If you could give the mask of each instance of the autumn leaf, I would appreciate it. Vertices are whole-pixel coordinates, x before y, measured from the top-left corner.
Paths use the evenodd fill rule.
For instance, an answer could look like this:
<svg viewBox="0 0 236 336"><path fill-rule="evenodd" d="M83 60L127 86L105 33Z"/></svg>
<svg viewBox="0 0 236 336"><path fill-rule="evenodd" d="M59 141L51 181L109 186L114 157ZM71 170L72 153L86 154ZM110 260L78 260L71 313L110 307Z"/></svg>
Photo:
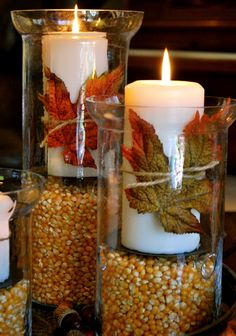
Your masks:
<svg viewBox="0 0 236 336"><path fill-rule="evenodd" d="M46 84L46 92L44 95L40 94L38 96L39 100L43 103L50 117L56 120L65 120L72 119L76 117L76 109L77 103L72 104L70 100L70 96L64 83L64 82L53 73L52 73L47 66L45 69L45 75L47 79Z"/></svg>
<svg viewBox="0 0 236 336"><path fill-rule="evenodd" d="M117 95L121 86L123 79L124 69L122 65L120 65L115 69L110 72L106 72L100 76L98 77L96 76L88 79L86 82L85 96L88 97L95 95L96 96L103 95L110 96Z"/></svg>
<svg viewBox="0 0 236 336"><path fill-rule="evenodd" d="M194 178L183 178L181 188L173 188L171 181L171 172L168 165L168 158L164 155L163 147L152 125L138 116L133 110L129 110L129 119L132 130L132 147L128 148L123 145L122 150L124 156L129 162L132 168L137 181L136 185L129 186L124 190L130 207L136 209L138 213L158 212L161 224L167 232L181 233L202 232L199 220L192 214L192 209L196 209L199 213L204 214L210 211L211 204L212 186L207 178L198 179Z"/></svg>
<svg viewBox="0 0 236 336"><path fill-rule="evenodd" d="M81 157L83 166L86 167L96 168L95 162L89 150L97 150L97 125L90 117L86 109L83 118L84 135L80 142L76 135L80 126L77 122L77 114L78 102L81 92L80 92L76 103L72 103L70 99L70 95L63 81L53 73L46 66L45 70L46 82L46 87L45 94L39 94L38 97L44 106L48 114L48 116L44 118L44 125L48 147L64 147L63 154L65 163L71 164L76 166L81 164ZM85 87L85 98L92 95L117 95L123 80L123 67L120 65L111 72L103 74L99 77L89 78L84 84L82 91ZM78 153L80 153L80 158L78 157Z"/></svg>
<svg viewBox="0 0 236 336"><path fill-rule="evenodd" d="M158 196L158 188L157 188L153 186L147 186L145 187L139 187L129 188L125 189L125 191L130 207L136 209L138 213L157 212L161 210L160 200Z"/></svg>
<svg viewBox="0 0 236 336"><path fill-rule="evenodd" d="M44 121L45 131L48 135L47 139L47 143L49 147L55 147L66 146L72 142L74 138L75 134L75 125L73 124L66 125L62 127L60 126L67 120L73 120L77 114L76 109L77 103L72 104L70 100L70 96L63 81L59 78L46 67L45 69L46 83L46 89L44 95L38 93L38 98L43 104L48 114Z"/></svg>
<svg viewBox="0 0 236 336"><path fill-rule="evenodd" d="M206 179L196 180L198 179L184 179L181 190L172 190L169 195L162 195L161 201L161 205L160 218L162 224L167 232L184 233L199 232L197 233L203 232L198 219L192 214L191 210L194 209L198 211L199 213L204 214L210 212L211 197L212 193L210 181Z"/></svg>
<svg viewBox="0 0 236 336"><path fill-rule="evenodd" d="M169 183L165 183L165 187L158 185L145 187L141 186L126 189L125 192L131 208L136 209L138 213L159 212L160 221L166 232L182 233L199 232L203 231L198 220L192 213L191 210L194 209L201 213L206 213L210 210L209 206L211 201L211 187L210 182L206 179L201 180L191 179L191 183L188 178L186 183L184 180L181 191L171 189Z"/></svg>
<svg viewBox="0 0 236 336"><path fill-rule="evenodd" d="M115 69L110 72L107 72L98 77L96 76L87 80L85 84L85 98L95 95L96 96L106 95L107 96L116 96L118 93L120 88L123 81L123 77L124 71L123 66L120 65ZM96 123L90 116L87 110L85 108L85 121L86 119L85 127L86 137L85 144L87 148L93 149L97 149L97 138L98 128ZM88 157L88 152L87 155Z"/></svg>
<svg viewBox="0 0 236 336"><path fill-rule="evenodd" d="M208 164L214 160L219 162L222 158L222 154L221 147L216 143L215 136L217 133L217 127L221 121L223 116L224 111L219 109L219 112L214 115L210 116L203 114L201 118L198 110L195 114L193 120L188 123L185 127L183 131L185 138L185 155L184 168L193 167L200 167L204 166Z"/></svg>
<svg viewBox="0 0 236 336"><path fill-rule="evenodd" d="M129 110L129 120L132 127L132 134L133 144L130 149L124 146L122 146L123 155L130 163L134 171L143 172L157 172L168 173L168 160L163 153L163 147L158 137L155 133L154 127L150 124L144 120L139 117L133 110ZM155 177L145 175L137 177L137 181L150 181L155 180Z"/></svg>

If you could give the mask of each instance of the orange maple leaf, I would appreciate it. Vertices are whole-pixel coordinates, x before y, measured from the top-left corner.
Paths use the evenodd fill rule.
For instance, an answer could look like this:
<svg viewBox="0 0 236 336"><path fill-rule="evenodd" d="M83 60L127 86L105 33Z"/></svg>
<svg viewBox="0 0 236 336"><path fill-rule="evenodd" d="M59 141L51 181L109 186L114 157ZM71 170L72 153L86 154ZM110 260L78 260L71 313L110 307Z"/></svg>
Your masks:
<svg viewBox="0 0 236 336"><path fill-rule="evenodd" d="M79 165L82 163L84 167L89 167L96 168L95 162L89 150L97 150L97 125L90 117L87 111L85 109L84 120L84 133L82 139L77 139L76 135L78 125L76 121L77 116L78 102L72 103L70 99L70 95L63 81L53 73L46 66L45 70L46 82L46 90L45 94L39 94L38 97L43 104L48 113L48 117L44 124L47 137L47 142L49 147L64 147L63 156L66 163L74 165ZM118 92L123 79L123 67L119 66L114 70L101 76L88 79L85 84L85 98L92 95L116 95ZM80 147L84 145L84 149Z"/></svg>
<svg viewBox="0 0 236 336"><path fill-rule="evenodd" d="M183 131L186 140L185 147L186 154L185 167L194 166L202 166L210 162L214 159L220 161L222 158L222 150L221 146L217 143L216 139L216 135L223 123L224 110L220 109L216 114L209 116L206 114L204 114L200 117L199 111L196 112L194 117L185 127Z"/></svg>
<svg viewBox="0 0 236 336"><path fill-rule="evenodd" d="M124 71L123 66L120 65L109 73L105 73L98 77L91 78L86 81L85 97L89 97L94 95L97 96L102 95L111 96L115 95L118 93L123 80L123 75Z"/></svg>

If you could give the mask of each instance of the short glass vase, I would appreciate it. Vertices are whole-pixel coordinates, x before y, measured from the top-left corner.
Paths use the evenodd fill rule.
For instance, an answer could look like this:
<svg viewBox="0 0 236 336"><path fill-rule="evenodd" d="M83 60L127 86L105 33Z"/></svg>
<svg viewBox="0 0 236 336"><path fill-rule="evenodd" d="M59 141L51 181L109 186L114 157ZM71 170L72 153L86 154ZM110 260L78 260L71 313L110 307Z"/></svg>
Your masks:
<svg viewBox="0 0 236 336"><path fill-rule="evenodd" d="M222 255L224 216L224 193L227 147L227 132L236 115L236 101L222 98L206 98L205 107L171 107L171 113L194 113L179 135L173 135L173 123L169 132L168 108L158 107L124 106L118 97L88 97L87 102L89 111L99 127L99 151L100 155L99 168L98 201L99 216L97 296L96 305L97 335L179 335L191 334L219 317L221 307ZM154 125L153 116L164 112L163 123L159 129ZM168 140L169 155L163 145L164 139Z"/></svg>
<svg viewBox="0 0 236 336"><path fill-rule="evenodd" d="M31 302L32 297L31 288L32 279L31 274L32 243L31 238L31 231L32 209L35 205L40 197L44 184L44 178L37 174L23 170L0 168L0 318L0 335L30 336L32 331L32 325Z"/></svg>

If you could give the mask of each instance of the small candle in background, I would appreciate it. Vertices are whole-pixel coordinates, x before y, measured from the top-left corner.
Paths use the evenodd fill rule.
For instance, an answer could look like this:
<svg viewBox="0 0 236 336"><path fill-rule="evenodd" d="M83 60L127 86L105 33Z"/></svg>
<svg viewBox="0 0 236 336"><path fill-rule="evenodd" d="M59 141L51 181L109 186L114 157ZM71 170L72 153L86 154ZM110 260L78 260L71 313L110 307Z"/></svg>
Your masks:
<svg viewBox="0 0 236 336"><path fill-rule="evenodd" d="M170 74L169 59L166 50L163 65L163 80L142 80L131 83L125 87L125 104L126 108L125 133L124 143L126 147L132 147L132 142L131 131L128 118L129 109L133 109L141 118L145 120L153 126L163 146L164 154L170 159L175 158L179 155L176 143L177 138L182 132L184 127L194 116L197 109L200 113L203 113L204 99L204 88L199 84L194 82L180 81L174 81L170 80ZM123 195L122 232L122 244L131 249L149 253L180 253L194 251L199 245L200 237L198 233L184 234L177 234L165 232L158 218L158 213L152 213L138 214L136 210L131 208L124 193ZM136 179L134 175L124 174L124 187L131 183L135 183ZM125 159L124 166L125 170L133 171L130 165ZM193 209L192 212L198 219L199 213Z"/></svg>
<svg viewBox="0 0 236 336"><path fill-rule="evenodd" d="M15 205L11 198L8 196L1 193L0 194L0 282L3 282L8 279L9 275L10 265L10 248L9 239L10 235L9 224L9 220L14 211Z"/></svg>

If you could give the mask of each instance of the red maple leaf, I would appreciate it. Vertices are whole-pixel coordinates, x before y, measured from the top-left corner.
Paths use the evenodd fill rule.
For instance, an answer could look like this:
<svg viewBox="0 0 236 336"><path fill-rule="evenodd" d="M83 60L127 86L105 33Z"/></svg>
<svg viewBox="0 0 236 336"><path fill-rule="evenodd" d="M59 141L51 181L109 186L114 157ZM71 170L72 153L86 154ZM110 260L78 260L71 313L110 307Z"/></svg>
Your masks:
<svg viewBox="0 0 236 336"><path fill-rule="evenodd" d="M43 104L48 113L48 117L44 123L48 146L51 147L64 147L63 156L65 162L76 166L81 164L85 167L97 168L95 162L89 150L97 150L97 125L90 117L87 111L85 110L83 123L84 131L82 138L78 140L77 133L81 131L77 128L81 126L76 121L77 116L78 102L71 104L70 95L63 81L53 73L46 66L45 70L46 82L46 91L44 95L40 94L38 95L39 99ZM85 84L85 97L93 95L116 95L122 82L123 77L123 68L120 66L114 70L99 77L95 77L87 80Z"/></svg>

